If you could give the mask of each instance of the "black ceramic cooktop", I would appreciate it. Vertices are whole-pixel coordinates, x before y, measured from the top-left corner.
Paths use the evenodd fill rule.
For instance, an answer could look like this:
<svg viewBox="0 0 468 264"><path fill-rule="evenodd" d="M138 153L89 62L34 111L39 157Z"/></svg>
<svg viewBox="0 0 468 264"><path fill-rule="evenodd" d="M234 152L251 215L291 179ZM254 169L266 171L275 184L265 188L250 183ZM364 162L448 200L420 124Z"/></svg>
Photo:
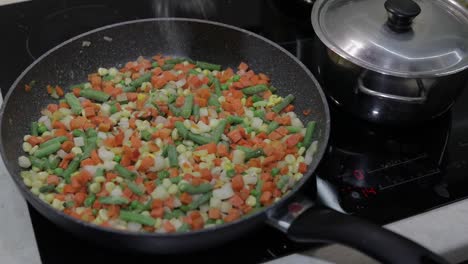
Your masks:
<svg viewBox="0 0 468 264"><path fill-rule="evenodd" d="M466 174L468 167L468 91L466 91L452 110L435 120L424 124L410 127L390 128L370 124L352 117L331 104L332 129L329 148L317 172L318 189L312 181L303 191L314 199L317 192L323 203L380 224L384 224L432 209L468 196L468 178ZM241 27L262 35L280 44L302 61L316 74L317 70L313 55L315 37L310 22L311 1L295 0L288 1L278 0L225 0L221 1L203 0L194 1L174 0L133 1L89 0L60 1L42 0L27 2L0 7L0 59L0 88L4 96L17 77L26 67L47 50L73 36L101 26L128 20L155 17L189 17L213 20ZM299 245L291 242L280 232L266 225L236 241L197 254L170 256L153 256L113 251L78 239L60 229L30 208L30 213L41 257L44 263L83 263L87 262L128 263L138 261L165 261L205 263L218 262L258 263L318 245Z"/></svg>

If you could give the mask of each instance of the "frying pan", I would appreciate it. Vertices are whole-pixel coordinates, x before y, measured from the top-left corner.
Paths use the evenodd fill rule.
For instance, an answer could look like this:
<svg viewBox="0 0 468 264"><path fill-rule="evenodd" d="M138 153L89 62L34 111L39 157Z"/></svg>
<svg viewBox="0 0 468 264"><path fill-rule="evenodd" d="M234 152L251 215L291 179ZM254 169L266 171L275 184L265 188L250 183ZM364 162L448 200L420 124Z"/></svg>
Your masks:
<svg viewBox="0 0 468 264"><path fill-rule="evenodd" d="M1 154L9 173L24 197L39 212L54 223L79 236L102 245L123 249L155 253L179 253L210 247L231 240L248 232L255 232L255 227L266 222L284 231L291 239L301 242L326 241L342 243L362 251L378 260L388 263L419 263L430 261L434 263L445 263L443 259L413 242L373 224L316 205L312 202L300 197L299 191L306 181L310 179L324 153L328 141L330 117L326 100L318 82L302 63L278 45L258 35L229 25L193 19L163 18L131 21L108 26L77 36L57 46L39 58L21 74L12 86L0 111L0 122ZM88 73L93 72L99 67L109 67L132 60L141 55L150 56L158 53L213 62L232 67L243 61L247 62L251 67L272 77L272 84L279 88L280 95L294 94L297 113L309 107L312 111L310 116L299 116L304 121L315 120L317 124L315 138L318 142L318 149L313 160L303 178L294 188L277 203L234 222L203 230L173 234L139 233L105 228L80 221L54 209L31 193L19 176L21 170L16 160L22 154L21 145L23 137L29 130L30 122L38 118L41 108L53 102L43 88L48 84L59 84L65 87L85 80ZM33 80L37 81L31 92L26 92L23 86Z"/></svg>

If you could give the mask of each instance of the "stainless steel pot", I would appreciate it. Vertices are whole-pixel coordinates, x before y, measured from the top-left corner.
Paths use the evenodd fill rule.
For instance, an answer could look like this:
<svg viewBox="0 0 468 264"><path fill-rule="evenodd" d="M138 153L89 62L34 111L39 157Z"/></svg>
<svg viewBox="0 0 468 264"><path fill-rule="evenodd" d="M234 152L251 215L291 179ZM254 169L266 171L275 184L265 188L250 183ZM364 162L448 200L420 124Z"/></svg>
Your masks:
<svg viewBox="0 0 468 264"><path fill-rule="evenodd" d="M319 70L325 91L332 101L341 106L346 110L364 119L381 123L406 123L431 119L447 111L453 104L468 80L468 11L454 1L438 0L319 0L313 5L312 22L319 44L316 55L319 60Z"/></svg>

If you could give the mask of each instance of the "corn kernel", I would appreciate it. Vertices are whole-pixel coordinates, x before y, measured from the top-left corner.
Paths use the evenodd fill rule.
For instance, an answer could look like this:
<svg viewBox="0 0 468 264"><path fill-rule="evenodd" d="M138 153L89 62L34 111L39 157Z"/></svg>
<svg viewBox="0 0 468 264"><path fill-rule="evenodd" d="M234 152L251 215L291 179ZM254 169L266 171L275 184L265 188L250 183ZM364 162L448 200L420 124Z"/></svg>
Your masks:
<svg viewBox="0 0 468 264"><path fill-rule="evenodd" d="M22 145L22 148L24 152L28 152L32 149L32 145L30 143L26 142L25 141Z"/></svg>
<svg viewBox="0 0 468 264"><path fill-rule="evenodd" d="M106 181L106 178L103 176L98 176L94 178L94 182L98 183L102 183Z"/></svg>
<svg viewBox="0 0 468 264"><path fill-rule="evenodd" d="M63 202L57 199L53 199L52 203L52 207L56 208L54 209L62 210L64 209Z"/></svg>
<svg viewBox="0 0 468 264"><path fill-rule="evenodd" d="M178 190L178 188L176 184L172 184L168 189L168 193L172 195L176 194Z"/></svg>
<svg viewBox="0 0 468 264"><path fill-rule="evenodd" d="M107 221L109 218L108 219L108 214L106 209L101 209L98 211L98 215L103 221Z"/></svg>
<svg viewBox="0 0 468 264"><path fill-rule="evenodd" d="M90 184L89 187L89 191L92 193L97 193L101 191L101 184L97 182L94 182Z"/></svg>
<svg viewBox="0 0 468 264"><path fill-rule="evenodd" d="M111 191L115 188L115 184L112 182L106 182L105 185L105 189L109 192L113 192Z"/></svg>

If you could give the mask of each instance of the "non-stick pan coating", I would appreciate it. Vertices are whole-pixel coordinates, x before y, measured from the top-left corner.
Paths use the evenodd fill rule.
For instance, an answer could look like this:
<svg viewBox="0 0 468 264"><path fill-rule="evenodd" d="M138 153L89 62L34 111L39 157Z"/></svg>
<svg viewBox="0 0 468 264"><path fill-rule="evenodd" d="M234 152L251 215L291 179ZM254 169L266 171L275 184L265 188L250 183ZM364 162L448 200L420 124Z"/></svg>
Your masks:
<svg viewBox="0 0 468 264"><path fill-rule="evenodd" d="M57 224L74 233L99 243L118 247L150 252L166 253L205 248L233 238L251 229L264 220L266 215L264 210L236 222L211 229L181 234L172 234L168 235L135 233L107 229L79 221L53 209L33 195L23 183L19 175L21 170L17 164L17 157L24 154L21 147L23 136L29 133L30 122L39 118L41 108L55 101L46 94L46 84L59 85L66 88L70 85L85 81L89 73L94 72L100 67L122 66L127 61L134 60L139 56L152 56L158 53L166 55L180 56L217 63L234 68L243 60L257 72L264 72L272 78L272 84L279 88L279 94L286 95L290 93L296 96L296 111L304 123L310 120L317 121L315 136L319 143L318 151L306 176L286 198L290 197L311 175L323 154L328 139L329 127L329 113L323 94L316 80L303 64L277 45L252 33L227 25L199 20L166 18L132 21L109 26L86 33L61 44L44 55L26 69L13 85L0 112L1 124L1 153L10 174L26 199L41 213ZM24 85L33 80L37 82L30 92L25 92ZM302 116L303 109L312 109L310 116ZM280 205L276 203L267 210ZM85 46L85 42L90 42L91 46Z"/></svg>

